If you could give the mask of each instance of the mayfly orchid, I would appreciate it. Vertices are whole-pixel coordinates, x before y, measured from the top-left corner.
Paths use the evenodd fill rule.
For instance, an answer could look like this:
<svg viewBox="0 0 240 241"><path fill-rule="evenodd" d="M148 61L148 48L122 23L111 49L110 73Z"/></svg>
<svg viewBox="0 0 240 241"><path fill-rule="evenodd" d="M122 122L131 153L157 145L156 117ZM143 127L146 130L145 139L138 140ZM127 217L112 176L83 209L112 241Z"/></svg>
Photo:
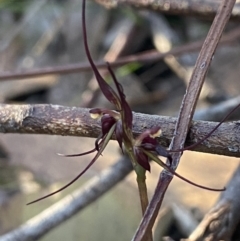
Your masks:
<svg viewBox="0 0 240 241"><path fill-rule="evenodd" d="M85 10L86 0L82 0L82 26L84 45L87 57L99 86L106 99L115 106L116 110L111 110L103 108L94 108L89 111L90 116L95 119L100 119L101 123L101 135L95 140L95 147L91 150L83 153L70 155L58 154L65 157L74 157L81 156L96 152L95 156L81 173L70 182L58 190L31 202L27 204L31 204L51 196L65 189L78 179L91 167L102 154L107 145L114 135L122 151L126 151L132 161L134 169L136 172L137 176L142 176L140 181L145 183L145 172L150 170L150 161L153 160L165 169L171 174L176 176L185 181L195 186L212 191L223 191L225 188L216 189L203 186L195 183L183 177L170 168L172 159L170 152L159 144L156 138L161 135L161 128L157 126L147 130L142 133L136 138L134 138L132 129L133 115L130 107L126 100L122 85L118 82L114 73L109 63L106 63L108 70L114 84L116 91L104 80L97 68L91 56L88 44L86 27ZM220 122L204 139L208 138L219 126L223 122ZM167 158L169 164L165 164L158 156L162 156ZM177 151L185 151L184 150L174 150ZM139 191L141 192L141 187L139 187ZM233 111L239 107L238 105Z"/></svg>

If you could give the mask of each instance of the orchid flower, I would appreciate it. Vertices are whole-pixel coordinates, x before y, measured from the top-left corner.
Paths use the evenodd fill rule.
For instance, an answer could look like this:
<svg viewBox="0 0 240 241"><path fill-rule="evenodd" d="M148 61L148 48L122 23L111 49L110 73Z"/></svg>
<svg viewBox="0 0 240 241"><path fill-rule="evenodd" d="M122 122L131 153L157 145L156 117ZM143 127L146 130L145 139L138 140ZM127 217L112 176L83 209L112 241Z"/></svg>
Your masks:
<svg viewBox="0 0 240 241"><path fill-rule="evenodd" d="M59 154L59 155L67 157L73 157L86 155L91 153L98 152L87 166L80 174L67 184L58 190L31 202L27 204L31 204L51 196L67 188L84 174L95 162L103 152L111 138L115 135L117 141L122 151L124 152L123 145L132 162L135 171L136 171L142 207L142 211L144 212L148 203L145 180L145 172L150 170L150 160L153 160L165 169L170 173L189 183L198 187L213 191L223 191L225 188L219 189L209 188L195 183L183 177L170 168L171 164L172 158L169 152L159 144L156 138L160 136L162 132L159 126L146 130L135 139L133 136L132 127L133 115L130 107L126 100L122 85L118 82L114 73L108 62L107 64L108 70L111 77L116 88L116 91L104 80L93 61L88 45L85 17L85 0L82 0L82 25L85 51L99 86L106 99L115 106L116 110L110 110L102 108L94 108L89 111L91 117L95 119L101 118L101 128L102 132L95 142L95 147L91 150L83 153L67 155ZM162 162L159 156L162 156L167 158L170 164L170 166Z"/></svg>

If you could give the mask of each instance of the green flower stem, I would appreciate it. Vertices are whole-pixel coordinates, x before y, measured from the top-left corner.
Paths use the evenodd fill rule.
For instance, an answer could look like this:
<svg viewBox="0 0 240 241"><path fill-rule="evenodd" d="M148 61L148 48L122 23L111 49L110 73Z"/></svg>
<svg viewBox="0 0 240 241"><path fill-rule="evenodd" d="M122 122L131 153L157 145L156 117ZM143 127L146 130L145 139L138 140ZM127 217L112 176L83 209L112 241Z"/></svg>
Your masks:
<svg viewBox="0 0 240 241"><path fill-rule="evenodd" d="M127 154L130 158L137 176L137 181L139 193L140 200L142 212L142 214L143 216L147 208L149 202L148 201L148 196L146 182L146 170L139 165L136 160L132 148L128 148L125 144ZM151 230L150 232L146 234L146 241L151 241L153 240Z"/></svg>
<svg viewBox="0 0 240 241"><path fill-rule="evenodd" d="M145 169L143 169L138 163L134 168L135 171L137 176L137 180L139 192L140 200L141 200L142 214L144 215L146 209L148 205L148 198L146 182L146 173Z"/></svg>

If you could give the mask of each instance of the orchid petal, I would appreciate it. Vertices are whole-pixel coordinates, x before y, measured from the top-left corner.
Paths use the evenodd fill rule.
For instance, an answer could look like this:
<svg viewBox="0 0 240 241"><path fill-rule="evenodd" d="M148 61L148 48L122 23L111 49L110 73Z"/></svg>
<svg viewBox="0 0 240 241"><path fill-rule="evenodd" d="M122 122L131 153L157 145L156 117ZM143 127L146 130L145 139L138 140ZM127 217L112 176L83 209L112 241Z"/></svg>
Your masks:
<svg viewBox="0 0 240 241"><path fill-rule="evenodd" d="M95 141L95 148L98 152L99 150L99 145L101 145L103 141L103 136L104 138L103 134L100 134ZM100 140L100 144L99 142Z"/></svg>
<svg viewBox="0 0 240 241"><path fill-rule="evenodd" d="M160 127L154 127L150 129L148 129L146 130L137 137L136 141L140 143L148 142L156 140L156 137L159 137L161 135L161 131L162 132ZM156 143L157 143L157 141L153 142Z"/></svg>
<svg viewBox="0 0 240 241"><path fill-rule="evenodd" d="M144 143L140 145L140 147L146 149L144 150L155 151L156 147L156 145L154 145L151 143Z"/></svg>
<svg viewBox="0 0 240 241"><path fill-rule="evenodd" d="M177 176L180 180L181 179L186 182L192 185L206 190L213 191L217 191L217 192L226 190L226 188L219 188L221 189L207 187L199 184L197 184L182 176L176 172L174 170L170 169L170 167L160 160L157 156L150 152L143 150L144 153L151 159L157 163L173 175Z"/></svg>
<svg viewBox="0 0 240 241"><path fill-rule="evenodd" d="M65 157L76 157L86 155L94 152L98 149L95 148L89 151L77 154L68 154L56 153L57 155Z"/></svg>
<svg viewBox="0 0 240 241"><path fill-rule="evenodd" d="M85 12L85 0L83 0L82 3L82 22L83 36L83 40L87 57L93 70L95 76L101 90L105 97L113 104L120 109L120 100L116 93L115 92L106 82L101 75L96 66L91 56L88 44L87 37L86 25Z"/></svg>
<svg viewBox="0 0 240 241"><path fill-rule="evenodd" d="M116 124L115 135L116 133L116 138L118 142L120 149L121 147L122 153L123 151L122 145L123 139L123 135L122 122L119 120Z"/></svg>
<svg viewBox="0 0 240 241"><path fill-rule="evenodd" d="M120 113L114 110L111 110L103 108L93 108L89 110L89 112L92 118L95 119L96 119L103 116L104 114L108 114L109 115L115 119L118 120L120 117Z"/></svg>
<svg viewBox="0 0 240 241"><path fill-rule="evenodd" d="M113 133L115 129L115 125L113 125L109 132L106 136L104 140L103 139L103 143L100 148L100 149L93 159L91 161L83 171L79 174L71 181L61 188L47 195L33 201L26 204L29 205L35 203L39 201L47 198L54 195L55 194L65 189L75 182L76 181L92 166L96 161L102 153L110 140Z"/></svg>
<svg viewBox="0 0 240 241"><path fill-rule="evenodd" d="M147 144L151 144L149 145L155 146L159 145L158 141L156 139L152 138L149 136L145 137L142 141L142 145Z"/></svg>
<svg viewBox="0 0 240 241"><path fill-rule="evenodd" d="M155 152L156 151L158 155L168 158L168 159L171 165L172 161L172 157L169 153L168 150L165 149L165 148L158 144L155 148Z"/></svg>
<svg viewBox="0 0 240 241"><path fill-rule="evenodd" d="M123 135L127 138L129 142L131 142L132 136L131 137L132 130L132 126L133 116L132 111L125 98L125 94L124 94L122 85L118 82L114 73L112 69L111 68L109 63L107 63L109 73L110 73L118 91L119 97L120 95L121 105L121 111L123 130Z"/></svg>
<svg viewBox="0 0 240 241"><path fill-rule="evenodd" d="M144 169L149 171L150 173L150 168L149 159L147 155L139 148L135 148L134 153L135 151L136 159L139 165L141 165Z"/></svg>
<svg viewBox="0 0 240 241"><path fill-rule="evenodd" d="M102 132L103 136L107 134L111 128L116 122L116 119L111 116L107 114L106 114L102 116L101 120Z"/></svg>

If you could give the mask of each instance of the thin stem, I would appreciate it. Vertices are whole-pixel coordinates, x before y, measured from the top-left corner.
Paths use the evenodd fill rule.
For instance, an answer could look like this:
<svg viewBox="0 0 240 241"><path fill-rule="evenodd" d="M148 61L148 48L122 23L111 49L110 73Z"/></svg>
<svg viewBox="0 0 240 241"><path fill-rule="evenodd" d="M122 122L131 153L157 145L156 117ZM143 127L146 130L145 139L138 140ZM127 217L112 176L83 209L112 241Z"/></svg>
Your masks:
<svg viewBox="0 0 240 241"><path fill-rule="evenodd" d="M144 214L148 204L148 198L147 193L146 178L145 172L147 172L139 165L137 165L135 169L135 170L137 174L137 180L139 192L141 202L142 214Z"/></svg>
<svg viewBox="0 0 240 241"><path fill-rule="evenodd" d="M146 170L141 167L137 162L135 158L135 156L132 149L127 149L126 147L126 151L133 165L133 167L137 176L136 180L137 180L138 189L139 193L140 200L142 212L142 214L143 216L147 208L149 202L148 200L148 196L146 182ZM146 233L145 240L148 241L152 241L153 239L151 229L150 232Z"/></svg>
<svg viewBox="0 0 240 241"><path fill-rule="evenodd" d="M137 176L137 180L139 192L140 199L142 211L142 213L143 215L145 211L148 204L148 200L147 189L145 181L146 177L145 176L145 171L137 162L135 158L135 156L133 152L132 148L128 148L125 144L126 150L126 151L131 160L132 164Z"/></svg>
<svg viewBox="0 0 240 241"><path fill-rule="evenodd" d="M148 199L147 189L146 182L146 171L139 165L137 165L135 169L135 171L137 174L137 181L139 193L140 199L141 200L142 214L144 215L145 212L147 208L149 202ZM151 241L153 240L152 233L150 230L147 234L146 232L146 239L147 241Z"/></svg>

